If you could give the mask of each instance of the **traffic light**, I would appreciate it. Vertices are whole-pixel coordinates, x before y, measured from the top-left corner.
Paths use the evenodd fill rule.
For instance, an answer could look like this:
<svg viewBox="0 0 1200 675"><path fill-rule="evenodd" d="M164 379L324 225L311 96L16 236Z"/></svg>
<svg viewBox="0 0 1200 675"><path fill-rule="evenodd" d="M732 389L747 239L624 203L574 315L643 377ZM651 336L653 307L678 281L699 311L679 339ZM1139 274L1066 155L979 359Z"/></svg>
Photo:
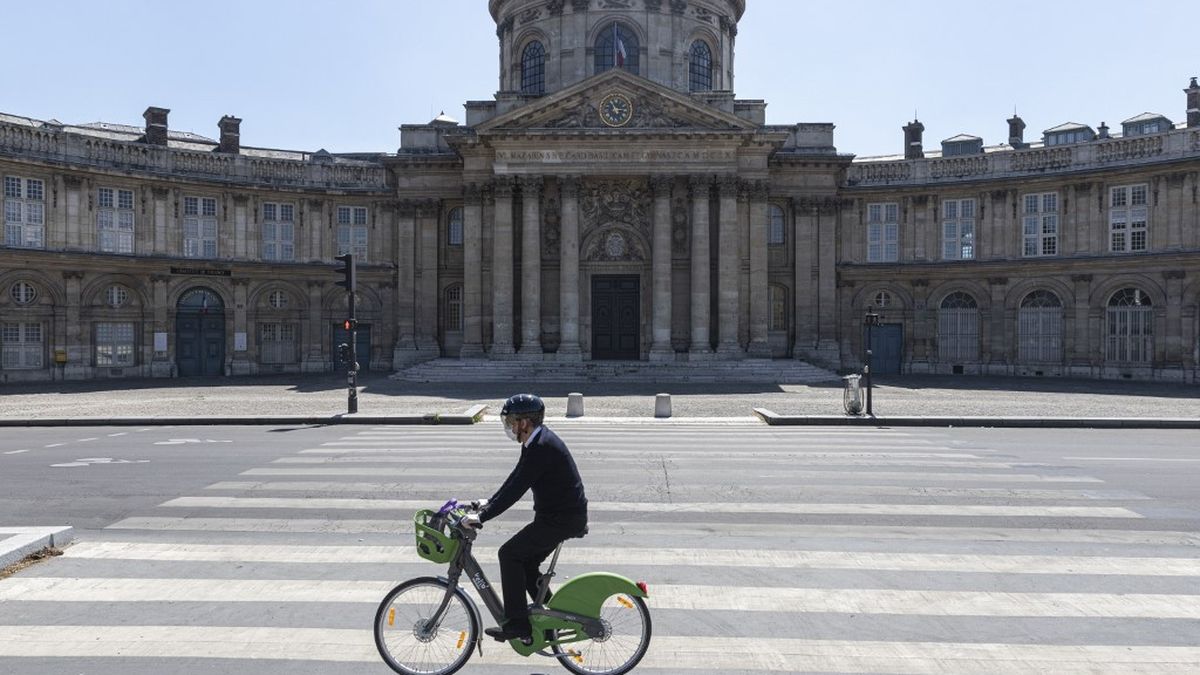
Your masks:
<svg viewBox="0 0 1200 675"><path fill-rule="evenodd" d="M343 278L335 283L339 286L345 288L348 292L353 293L356 291L356 269L353 253L348 253L335 258L342 266L336 268L335 272Z"/></svg>
<svg viewBox="0 0 1200 675"><path fill-rule="evenodd" d="M348 364L351 360L351 353L350 344L343 343L338 345L337 349L338 355L338 360L343 364Z"/></svg>
<svg viewBox="0 0 1200 675"><path fill-rule="evenodd" d="M343 329L348 332L357 329L357 320L352 318L348 318L343 321Z"/></svg>

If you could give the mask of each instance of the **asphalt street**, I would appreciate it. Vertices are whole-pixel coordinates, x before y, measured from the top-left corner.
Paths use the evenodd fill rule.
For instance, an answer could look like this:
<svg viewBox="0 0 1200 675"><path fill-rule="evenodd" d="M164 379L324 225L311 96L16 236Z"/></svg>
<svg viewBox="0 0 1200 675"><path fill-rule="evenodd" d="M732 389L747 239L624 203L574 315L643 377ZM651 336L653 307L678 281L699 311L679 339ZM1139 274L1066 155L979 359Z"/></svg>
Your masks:
<svg viewBox="0 0 1200 675"><path fill-rule="evenodd" d="M1188 431L778 428L746 423L556 421L555 426L576 455L591 501L591 535L564 548L560 580L600 568L648 582L655 629L650 651L637 673L858 673L1199 672L1200 655L1200 432ZM370 631L375 607L389 587L406 578L443 572L412 551L411 513L449 497L489 496L518 457L492 421L475 427L174 427L5 429L0 437L0 526L73 525L78 531L64 554L0 580L0 657L4 671L22 675L206 673L390 673L376 655ZM490 641L461 672L474 675L564 672L547 659L528 661ZM530 516L528 500L486 527L476 548L485 569L496 579L495 549Z"/></svg>

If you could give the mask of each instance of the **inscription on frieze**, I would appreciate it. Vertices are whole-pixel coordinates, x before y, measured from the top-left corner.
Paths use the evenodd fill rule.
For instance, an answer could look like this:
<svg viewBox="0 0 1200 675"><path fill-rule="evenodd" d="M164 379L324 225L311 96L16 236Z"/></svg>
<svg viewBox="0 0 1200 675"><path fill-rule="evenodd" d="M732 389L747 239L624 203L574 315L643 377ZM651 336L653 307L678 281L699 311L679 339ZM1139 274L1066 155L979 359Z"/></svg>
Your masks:
<svg viewBox="0 0 1200 675"><path fill-rule="evenodd" d="M649 149L628 149L624 150L497 150L494 157L497 162L561 163L568 162L601 162L616 163L639 162L725 162L737 159L736 150L712 149L685 149L671 150Z"/></svg>

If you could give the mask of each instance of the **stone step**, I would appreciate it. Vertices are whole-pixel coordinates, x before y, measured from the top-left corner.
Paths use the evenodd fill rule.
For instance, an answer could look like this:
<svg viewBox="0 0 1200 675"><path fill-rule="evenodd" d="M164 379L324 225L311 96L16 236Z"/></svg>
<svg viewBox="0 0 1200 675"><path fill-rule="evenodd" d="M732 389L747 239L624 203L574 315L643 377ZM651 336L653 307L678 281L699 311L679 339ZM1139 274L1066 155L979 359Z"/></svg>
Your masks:
<svg viewBox="0 0 1200 675"><path fill-rule="evenodd" d="M789 360L756 360L658 363L654 362L591 362L569 363L542 361L505 361L438 359L403 369L392 375L392 379L414 382L494 382L517 381L564 382L612 381L631 382L694 382L698 383L727 382L795 383L801 384L834 381L838 379L835 373L801 361Z"/></svg>

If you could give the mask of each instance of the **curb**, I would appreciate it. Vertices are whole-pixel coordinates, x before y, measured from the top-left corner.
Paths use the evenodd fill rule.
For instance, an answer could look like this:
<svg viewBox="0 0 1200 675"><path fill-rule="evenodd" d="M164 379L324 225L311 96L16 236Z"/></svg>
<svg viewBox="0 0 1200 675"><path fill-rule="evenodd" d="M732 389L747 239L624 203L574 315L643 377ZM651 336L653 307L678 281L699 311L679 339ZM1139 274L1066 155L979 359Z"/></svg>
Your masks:
<svg viewBox="0 0 1200 675"><path fill-rule="evenodd" d="M85 417L30 419L21 420L9 419L0 419L0 427L61 427L136 426L285 425L350 425L354 424L403 425L470 425L480 422L488 406L481 404L472 407L462 414L367 415L363 414L345 414L322 416L309 415L176 417L162 416L140 417Z"/></svg>
<svg viewBox="0 0 1200 675"><path fill-rule="evenodd" d="M71 542L74 538L73 528L68 526L56 527L6 527L0 526L0 568L6 567L21 560L30 554L49 546L54 547L60 547Z"/></svg>
<svg viewBox="0 0 1200 675"><path fill-rule="evenodd" d="M959 427L982 428L998 427L1009 428L1092 428L1115 429L1200 429L1200 419L1186 418L1150 418L1026 417L952 416L897 416L893 417L781 415L763 408L755 408L754 412L765 424L773 426L854 426L887 427Z"/></svg>

